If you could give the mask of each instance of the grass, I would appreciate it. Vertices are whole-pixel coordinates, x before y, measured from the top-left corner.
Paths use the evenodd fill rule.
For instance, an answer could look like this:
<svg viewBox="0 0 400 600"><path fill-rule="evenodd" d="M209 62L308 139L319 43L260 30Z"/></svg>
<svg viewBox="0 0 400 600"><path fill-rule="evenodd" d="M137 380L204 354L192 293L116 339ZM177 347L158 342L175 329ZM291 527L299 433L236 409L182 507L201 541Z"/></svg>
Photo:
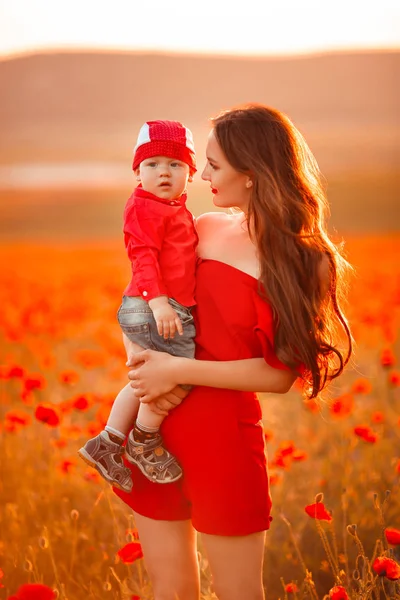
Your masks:
<svg viewBox="0 0 400 600"><path fill-rule="evenodd" d="M152 598L151 589L142 558L126 565L117 555L119 549L136 538L135 524L128 509L75 454L84 440L102 427L113 398L125 380L124 354L115 315L129 270L121 243L100 240L83 243L4 243L0 250L2 264L0 329L1 333L0 564L3 574L0 600L5 600L24 582L40 582L55 589L61 600ZM371 566L378 555L400 562L399 548L388 544L384 532L387 527L399 528L400 424L399 374L396 370L400 298L399 237L349 238L346 249L356 269L348 310L357 342L356 359L319 407L303 401L295 389L285 396L266 395L261 398L269 459L273 502L273 522L266 542L264 577L268 600L298 598L322 600L335 584L344 586L350 599L400 598L399 583L377 575ZM207 562L200 543L203 600L213 599ZM316 495L333 519L329 521L313 519L304 509L315 502ZM41 405L55 421L44 422L34 416Z"/></svg>

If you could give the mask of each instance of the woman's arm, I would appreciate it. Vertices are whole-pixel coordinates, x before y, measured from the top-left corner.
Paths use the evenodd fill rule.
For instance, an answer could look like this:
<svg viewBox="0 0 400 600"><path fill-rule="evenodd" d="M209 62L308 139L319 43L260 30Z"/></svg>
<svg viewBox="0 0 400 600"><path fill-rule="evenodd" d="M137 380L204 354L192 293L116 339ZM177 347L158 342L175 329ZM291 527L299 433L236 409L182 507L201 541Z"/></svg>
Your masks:
<svg viewBox="0 0 400 600"><path fill-rule="evenodd" d="M181 373L192 385L199 385L245 391L285 393L290 389L297 376L292 371L273 368L262 358L252 358L232 361L208 361L184 359L187 363L178 366L178 377Z"/></svg>
<svg viewBox="0 0 400 600"><path fill-rule="evenodd" d="M179 384L187 384L246 391L285 393L290 389L297 376L293 371L276 369L267 364L263 358L256 358L231 361L205 361L171 356L165 353L147 350L133 356L128 366L135 367L128 374L137 395L144 402L150 402L158 396L163 396Z"/></svg>

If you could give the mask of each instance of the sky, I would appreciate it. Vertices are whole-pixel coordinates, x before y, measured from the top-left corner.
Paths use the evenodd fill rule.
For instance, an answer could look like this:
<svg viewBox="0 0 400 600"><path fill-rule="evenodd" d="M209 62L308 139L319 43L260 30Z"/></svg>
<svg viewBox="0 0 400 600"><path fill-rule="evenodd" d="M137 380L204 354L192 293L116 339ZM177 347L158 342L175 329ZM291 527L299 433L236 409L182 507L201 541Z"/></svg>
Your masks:
<svg viewBox="0 0 400 600"><path fill-rule="evenodd" d="M400 48L400 0L152 0L0 0L0 56L43 50L100 48L126 50L159 51L228 54L293 54L347 49Z"/></svg>

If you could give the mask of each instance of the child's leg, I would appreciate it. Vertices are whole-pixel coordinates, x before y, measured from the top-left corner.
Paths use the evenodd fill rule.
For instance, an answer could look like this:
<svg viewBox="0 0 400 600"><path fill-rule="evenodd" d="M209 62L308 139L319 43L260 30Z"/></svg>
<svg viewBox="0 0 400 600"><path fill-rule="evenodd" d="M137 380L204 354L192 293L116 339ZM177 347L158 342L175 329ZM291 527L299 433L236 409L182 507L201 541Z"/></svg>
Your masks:
<svg viewBox="0 0 400 600"><path fill-rule="evenodd" d="M164 417L156 414L152 412L147 404L140 404L135 425L129 435L127 440L125 457L131 463L136 465L148 479L160 483L170 483L179 479L182 475L182 469L176 460L163 445L159 429Z"/></svg>
<svg viewBox="0 0 400 600"><path fill-rule="evenodd" d="M138 402L129 383L121 390L116 399L113 406L105 429L96 436L87 441L83 447L78 450L78 453L83 460L92 467L96 469L103 478L112 485L129 493L132 488L131 472L125 465L123 461L123 456L125 451L122 445L129 430L129 425L134 419L137 412Z"/></svg>
<svg viewBox="0 0 400 600"><path fill-rule="evenodd" d="M133 425L139 408L139 403L130 384L127 384L119 393L115 400L105 429L96 436L88 441L78 452L82 459L97 470L109 483L129 493L132 488L131 471L124 465L123 458L125 451L123 445L127 434ZM128 361L132 355L143 350L144 346L130 340L124 333L123 339ZM158 415L154 415L157 419L157 429L162 420ZM124 298L125 304L135 299ZM141 342L140 335L136 340Z"/></svg>
<svg viewBox="0 0 400 600"><path fill-rule="evenodd" d="M163 421L164 417L153 412L152 412L147 404L142 404L139 402L140 405L138 411L136 421L133 428L133 436L135 441L143 443L156 438L158 434L160 426Z"/></svg>
<svg viewBox="0 0 400 600"><path fill-rule="evenodd" d="M122 445L126 438L127 434L133 425L139 408L139 403L129 382L119 393L114 402L104 431L87 442L78 452L82 459L88 464L93 467L111 484L127 492L131 491L132 483L130 470L124 464L122 458L125 451ZM142 347L130 341L124 334L123 339L128 358L136 352L141 351Z"/></svg>
<svg viewBox="0 0 400 600"><path fill-rule="evenodd" d="M129 362L130 357L139 352L143 351L145 348L134 342L129 339L125 333L122 333L122 335L123 341L127 356L127 362Z"/></svg>
<svg viewBox="0 0 400 600"><path fill-rule="evenodd" d="M158 430L163 420L162 416L151 412L147 405L141 404L136 396L130 382L119 392L112 406L105 428L108 433L115 435L124 440L135 423L136 415L142 414L142 418L138 420L145 426ZM146 411L142 411L145 407Z"/></svg>
<svg viewBox="0 0 400 600"><path fill-rule="evenodd" d="M112 407L105 429L109 434L110 438L117 443L122 443L131 429L134 428L134 436L136 441L144 442L149 439L156 437L164 417L151 411L147 404L141 404L135 395L133 389L129 383L119 392Z"/></svg>
<svg viewBox="0 0 400 600"><path fill-rule="evenodd" d="M109 434L112 440L118 443L123 443L128 433L133 426L140 407L140 403L135 394L129 382L117 395L112 407L110 413L105 429ZM132 355L143 350L143 347L133 342L123 333L122 336L128 362ZM160 425L161 421L157 424Z"/></svg>
<svg viewBox="0 0 400 600"><path fill-rule="evenodd" d="M141 404L133 393L132 387L128 384L120 393L117 397L112 408L106 427L107 432L125 436L133 426L133 431L134 439L139 442L144 442L157 436L163 417L152 412L147 404ZM132 355L144 349L133 342L123 333L123 339L128 361ZM136 406L133 415L136 416L136 423L130 412L131 403L130 399L133 395L132 405Z"/></svg>
<svg viewBox="0 0 400 600"><path fill-rule="evenodd" d="M126 448L126 456L127 460L138 466L146 477L160 483L168 483L178 480L182 475L182 470L176 460L162 444L162 439L157 431L162 421L162 416L157 421L157 415L151 412L147 404L140 404L137 419L134 427L128 437ZM190 310L169 298L169 301L180 317L183 325L183 336L177 336L166 343L158 333L154 319L148 324L153 330L153 340L157 340L157 350L167 352L179 356L187 356L194 359L195 347L194 343L195 329ZM129 357L129 347L126 343L127 352Z"/></svg>

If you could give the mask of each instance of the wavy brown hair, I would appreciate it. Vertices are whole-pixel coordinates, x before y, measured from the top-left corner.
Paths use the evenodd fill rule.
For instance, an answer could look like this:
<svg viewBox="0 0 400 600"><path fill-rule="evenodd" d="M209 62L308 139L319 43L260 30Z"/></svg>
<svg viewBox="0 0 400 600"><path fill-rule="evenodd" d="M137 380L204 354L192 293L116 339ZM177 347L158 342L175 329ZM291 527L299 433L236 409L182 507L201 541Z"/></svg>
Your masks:
<svg viewBox="0 0 400 600"><path fill-rule="evenodd" d="M250 175L253 185L247 216L250 234L257 247L260 264L260 293L266 297L273 310L275 322L275 351L281 361L296 371L300 362L304 367L301 371L305 393L309 398L317 397L326 384L341 374L352 353L352 339L348 324L340 306L345 290L345 273L350 267L328 235L325 224L328 208L317 163L304 139L286 115L276 110L260 104L250 104L225 111L212 119L215 136L228 161L235 170ZM347 349L338 349L339 329L344 331Z"/></svg>

